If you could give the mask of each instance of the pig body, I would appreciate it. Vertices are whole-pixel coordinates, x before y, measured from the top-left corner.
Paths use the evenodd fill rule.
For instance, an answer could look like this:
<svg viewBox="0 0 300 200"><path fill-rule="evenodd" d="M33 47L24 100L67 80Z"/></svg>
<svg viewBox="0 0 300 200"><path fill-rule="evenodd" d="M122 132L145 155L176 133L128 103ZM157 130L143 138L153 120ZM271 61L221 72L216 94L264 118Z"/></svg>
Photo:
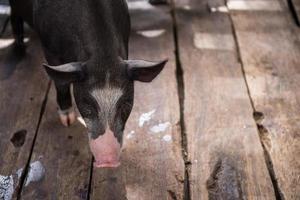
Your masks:
<svg viewBox="0 0 300 200"><path fill-rule="evenodd" d="M23 45L23 30L22 25L24 19L38 34L41 41L46 59L49 65L56 66L72 62L77 62L90 60L90 62L98 62L101 66L88 65L93 68L89 70L101 70L105 72L100 74L104 81L106 72L111 67L109 58L119 56L123 59L127 59L128 43L130 24L126 3L122 0L113 1L105 0L72 1L72 4L68 1L50 0L11 0L12 12L11 18L18 45ZM68 84L59 84L59 82L55 82L58 93L58 103L61 110L68 110L71 106L71 99ZM115 7L113 2L117 2L120 4Z"/></svg>
<svg viewBox="0 0 300 200"><path fill-rule="evenodd" d="M152 62L140 60L128 60L128 44L130 29L130 21L126 0L76 0L71 2L67 0L10 0L12 9L11 18L12 26L15 38L15 43L20 49L24 49L23 36L23 22L26 21L39 35L47 62L44 66L48 74L55 84L60 118L63 124L67 126L75 121L75 114L72 108L72 101L70 89L70 85L73 84L75 102L86 124L89 135L91 150L95 158L95 166L100 167L115 167L119 165L119 157L125 124L132 109L134 90L133 84L134 80L150 82L158 75L167 61L157 62Z"/></svg>

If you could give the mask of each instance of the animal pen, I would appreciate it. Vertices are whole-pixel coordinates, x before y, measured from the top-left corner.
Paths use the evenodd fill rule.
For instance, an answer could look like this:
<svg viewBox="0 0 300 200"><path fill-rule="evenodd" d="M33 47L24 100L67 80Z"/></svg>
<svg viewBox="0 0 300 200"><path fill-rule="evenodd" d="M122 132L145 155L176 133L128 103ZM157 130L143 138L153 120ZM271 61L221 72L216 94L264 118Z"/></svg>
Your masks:
<svg viewBox="0 0 300 200"><path fill-rule="evenodd" d="M103 169L93 168L93 159L88 146L88 138L80 117L75 124L68 128L62 126L57 115L54 85L48 78L42 67L44 59L39 40L33 31L26 29L26 56L21 59L15 54L12 47L13 39L10 26L2 33L0 43L0 200L16 199L35 200L51 199L74 200L90 199L95 200L152 200L253 199L300 200L300 83L300 31L299 26L300 2L295 0L175 0L166 5L154 6L144 1L130 1L129 6L132 23L132 29L129 47L129 57L156 60L163 58L170 58L161 75L150 84L135 83L135 104L126 127L120 167L113 169ZM8 16L0 16L1 27L5 22Z"/></svg>

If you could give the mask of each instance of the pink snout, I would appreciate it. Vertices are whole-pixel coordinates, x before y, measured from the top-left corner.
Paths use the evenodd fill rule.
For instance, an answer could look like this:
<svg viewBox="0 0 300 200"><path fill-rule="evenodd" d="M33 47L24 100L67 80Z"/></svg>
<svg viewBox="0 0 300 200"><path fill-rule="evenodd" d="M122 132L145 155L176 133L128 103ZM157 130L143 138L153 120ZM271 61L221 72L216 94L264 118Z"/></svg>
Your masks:
<svg viewBox="0 0 300 200"><path fill-rule="evenodd" d="M119 162L120 156L121 146L114 134L109 128L104 134L100 136L96 139L90 139L89 144L90 142L90 148L93 154L95 159L94 166L97 167L101 168L106 167L118 167L120 164L120 160Z"/></svg>

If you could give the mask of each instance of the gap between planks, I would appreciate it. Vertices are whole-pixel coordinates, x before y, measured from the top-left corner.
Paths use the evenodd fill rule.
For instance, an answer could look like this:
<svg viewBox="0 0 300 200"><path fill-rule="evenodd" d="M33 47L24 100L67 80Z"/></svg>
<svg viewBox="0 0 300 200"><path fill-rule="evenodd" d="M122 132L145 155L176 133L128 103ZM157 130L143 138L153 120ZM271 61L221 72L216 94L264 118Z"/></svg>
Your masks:
<svg viewBox="0 0 300 200"><path fill-rule="evenodd" d="M38 122L34 136L32 144L30 149L30 153L28 157L28 159L21 176L20 179L19 185L16 190L17 200L21 200L21 195L24 184L29 171L31 158L32 158L33 151L36 141L36 140L39 130L43 116L44 115L48 99L48 95L51 87L51 81L49 81L48 84L44 98L42 103L39 117Z"/></svg>
<svg viewBox="0 0 300 200"><path fill-rule="evenodd" d="M270 155L263 142L263 140L261 136L261 130L260 126L263 126L258 123L258 122L257 118L255 116L259 113L256 109L254 105L254 101L253 101L248 81L247 81L245 69L244 64L242 60L241 55L240 45L238 41L237 35L234 23L230 11L229 14L229 18L231 22L232 31L235 43L238 60L240 64L243 77L246 86L247 92L253 112L253 118L257 126L257 132L259 136L262 147L263 148L265 161L272 183L275 194L276 200L282 200L284 199L281 190L277 181L276 175L273 168L273 164Z"/></svg>
<svg viewBox="0 0 300 200"><path fill-rule="evenodd" d="M249 118L251 121L253 111L253 107L251 108L252 105L251 106L249 105L250 110L249 108L248 113L251 114ZM251 102L252 100L249 95L250 94L246 94L246 89L247 89L248 91L248 86L245 90L245 99L249 99ZM252 132L258 136L255 124L253 122L253 127L255 131ZM260 150L262 150L261 153L262 153L261 160L263 164L265 161L263 155L263 149ZM265 172L266 176L264 177L268 177L269 181L270 179L267 168L266 168ZM228 46L228 49L225 50L229 50L236 51L236 47L233 48L235 49L230 48L233 46ZM231 25L232 27L232 24L230 20L229 31L231 32L233 31ZM204 45L205 52L206 51L210 51L206 49L211 49L206 47L212 47L210 46ZM244 80L240 80L243 82L246 80L244 76L241 72L241 78L244 79ZM259 137L257 137L257 145L260 146L261 144L259 140ZM272 188L272 184L270 180L268 183L269 187ZM219 50L219 46L213 46L214 48L212 49L215 49ZM211 36L210 34L209 36L213 37L213 39L217 39L213 36L216 35L214 34ZM235 46L236 44L234 43L237 42L233 40L232 42ZM222 48L220 48L220 50L224 50L222 46ZM211 40L214 42L215 42L215 40ZM202 43L205 44L207 43ZM210 19L212 19L211 17ZM236 57L238 57L237 55ZM238 60L240 61L240 59ZM242 63L238 63L240 64ZM198 170L197 168L196 170ZM251 103L252 104L252 101Z"/></svg>
<svg viewBox="0 0 300 200"><path fill-rule="evenodd" d="M188 147L185 122L184 115L184 98L185 100L184 87L183 70L180 59L180 50L178 42L178 33L176 17L176 8L174 0L171 0L171 14L173 26L173 35L175 50L174 52L176 61L176 71L177 87L178 91L179 103L181 133L182 157L183 156L185 168L184 187L184 200L191 200L189 174L190 174L189 170L189 166L191 163L188 159Z"/></svg>

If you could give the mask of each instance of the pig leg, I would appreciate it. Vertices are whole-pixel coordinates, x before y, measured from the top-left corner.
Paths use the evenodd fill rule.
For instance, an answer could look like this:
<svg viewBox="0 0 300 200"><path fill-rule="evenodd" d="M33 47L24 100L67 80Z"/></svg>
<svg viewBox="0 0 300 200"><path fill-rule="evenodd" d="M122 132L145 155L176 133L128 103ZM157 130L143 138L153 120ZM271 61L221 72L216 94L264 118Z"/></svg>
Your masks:
<svg viewBox="0 0 300 200"><path fill-rule="evenodd" d="M24 31L23 22L24 24L22 17L20 17L14 13L14 9L12 9L11 18L10 16L12 28L15 41L14 44L15 49L17 52L18 53L23 54L25 53L24 36Z"/></svg>
<svg viewBox="0 0 300 200"><path fill-rule="evenodd" d="M65 85L55 84L57 93L57 102L59 107L58 110L59 116L61 121L63 125L68 127L69 126L76 121L76 115L74 110L72 107L72 100L71 96L70 85L68 84Z"/></svg>

